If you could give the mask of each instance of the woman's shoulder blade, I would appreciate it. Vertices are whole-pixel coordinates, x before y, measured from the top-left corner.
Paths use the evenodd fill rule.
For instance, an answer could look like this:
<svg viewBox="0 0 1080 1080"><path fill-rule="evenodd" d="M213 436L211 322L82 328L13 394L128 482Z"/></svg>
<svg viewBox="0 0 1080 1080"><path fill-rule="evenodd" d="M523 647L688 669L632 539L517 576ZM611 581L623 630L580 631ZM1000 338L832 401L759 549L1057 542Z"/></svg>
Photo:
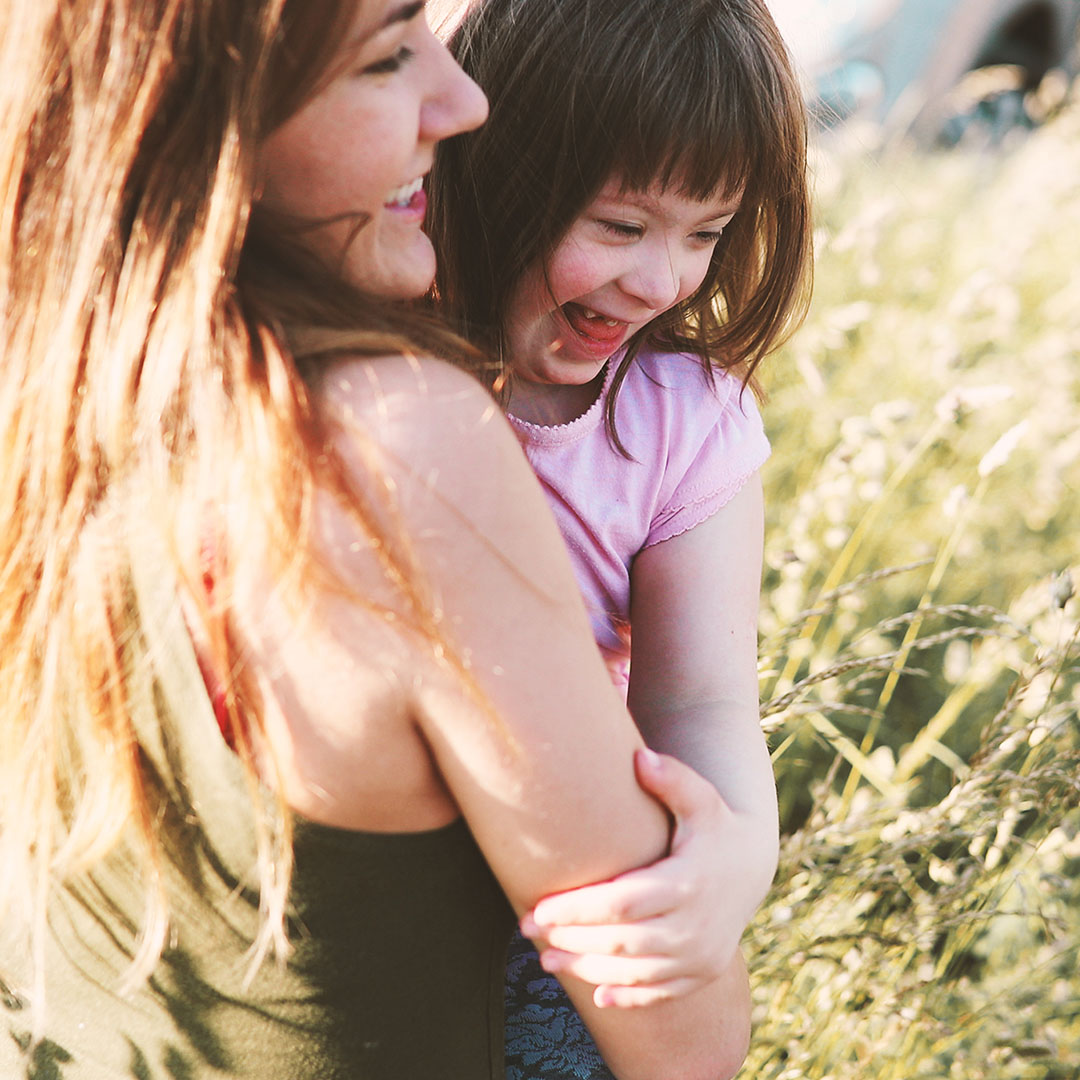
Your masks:
<svg viewBox="0 0 1080 1080"><path fill-rule="evenodd" d="M420 410L437 406L440 410L457 407L473 407L480 402L493 407L494 402L482 385L471 374L444 360L428 356L387 355L378 357L344 356L331 362L319 381L319 389L325 400L332 403L347 403L357 407L372 406L383 409L386 395L398 395L401 402Z"/></svg>
<svg viewBox="0 0 1080 1080"><path fill-rule="evenodd" d="M478 441L489 447L501 440L517 448L499 408L487 390L470 374L449 363L432 357L391 356L374 358L348 357L335 362L318 384L319 404L327 418L370 438L391 455L415 463L422 463L426 457L467 450Z"/></svg>

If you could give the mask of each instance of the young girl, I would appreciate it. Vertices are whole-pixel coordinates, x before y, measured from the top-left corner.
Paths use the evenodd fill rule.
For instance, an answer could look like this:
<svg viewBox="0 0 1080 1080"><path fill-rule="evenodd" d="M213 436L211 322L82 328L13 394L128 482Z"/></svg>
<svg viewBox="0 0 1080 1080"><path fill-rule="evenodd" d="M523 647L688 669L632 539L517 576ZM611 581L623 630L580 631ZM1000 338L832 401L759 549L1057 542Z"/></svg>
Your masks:
<svg viewBox="0 0 1080 1080"><path fill-rule="evenodd" d="M400 306L428 290L434 269L421 184L439 140L482 123L486 101L428 29L422 1L368 0L8 0L3 7L0 160L0 869L0 1077L126 1080L495 1080L501 1073L503 964L512 920L547 894L613 876L663 856L670 824L633 776L641 740L595 653L564 545L517 442L479 383L435 357L454 343ZM749 1008L745 970L736 960L723 980L679 1001L629 1014L577 999L615 1071L628 1080L732 1075L744 1054Z"/></svg>
<svg viewBox="0 0 1080 1080"><path fill-rule="evenodd" d="M769 450L747 383L756 366L794 321L807 294L810 241L803 105L784 45L760 0L479 0L454 33L450 48L489 96L492 112L485 128L443 144L430 185L440 301L467 334L500 358L507 372L505 399L512 423L544 487L568 544L598 643L649 745L677 755L713 782L720 798L713 818L680 823L670 860L602 886L546 899L521 925L543 948L543 968L597 983L597 1002L630 1004L687 991L721 971L774 873L777 845L775 791L757 712L756 631L762 524L760 468ZM608 1076L531 950L518 942L508 972L508 1076Z"/></svg>

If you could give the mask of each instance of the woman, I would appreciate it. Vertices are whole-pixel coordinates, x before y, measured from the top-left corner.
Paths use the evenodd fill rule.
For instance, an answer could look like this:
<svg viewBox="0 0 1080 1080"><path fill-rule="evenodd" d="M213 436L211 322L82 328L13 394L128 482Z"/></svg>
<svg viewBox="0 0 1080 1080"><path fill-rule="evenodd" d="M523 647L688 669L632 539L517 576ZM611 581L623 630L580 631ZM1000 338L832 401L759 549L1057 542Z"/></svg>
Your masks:
<svg viewBox="0 0 1080 1080"><path fill-rule="evenodd" d="M484 101L430 34L420 2L357 0L20 0L3 14L3 311L0 703L0 852L4 918L2 1075L81 1077L495 1077L501 1072L500 983L510 909L656 859L669 841L666 816L636 785L632 761L641 744L596 655L559 536L513 438L476 382L435 359L453 343L392 305L427 288L433 268L417 187L438 140L482 121ZM566 984L618 1076L727 1076L742 1060L748 1009L744 971L736 961L727 975L692 996L629 1013L594 1008L584 983Z"/></svg>

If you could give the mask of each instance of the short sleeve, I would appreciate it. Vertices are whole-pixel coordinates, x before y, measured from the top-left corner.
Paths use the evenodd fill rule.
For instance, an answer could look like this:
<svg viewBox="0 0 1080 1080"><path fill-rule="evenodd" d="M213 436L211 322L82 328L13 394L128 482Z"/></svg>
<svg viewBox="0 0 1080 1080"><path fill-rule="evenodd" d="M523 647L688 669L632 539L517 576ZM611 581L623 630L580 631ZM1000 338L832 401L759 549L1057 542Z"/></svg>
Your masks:
<svg viewBox="0 0 1080 1080"><path fill-rule="evenodd" d="M685 532L708 519L732 499L769 456L771 449L753 393L732 376L717 374L716 395L709 403L711 415L702 408L684 430L697 433L695 444L689 447L681 463L670 462L663 501L653 518L643 549Z"/></svg>

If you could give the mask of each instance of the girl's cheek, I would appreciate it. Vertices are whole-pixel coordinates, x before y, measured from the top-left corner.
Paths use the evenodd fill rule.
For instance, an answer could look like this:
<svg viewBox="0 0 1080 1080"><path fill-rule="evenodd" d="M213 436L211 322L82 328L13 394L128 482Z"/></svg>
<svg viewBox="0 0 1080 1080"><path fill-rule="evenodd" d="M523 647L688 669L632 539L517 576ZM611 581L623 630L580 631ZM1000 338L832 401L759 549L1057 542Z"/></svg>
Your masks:
<svg viewBox="0 0 1080 1080"><path fill-rule="evenodd" d="M610 251L593 246L580 245L561 264L559 277L565 291L569 297L594 291L609 281L616 279L620 273L618 261L612 258Z"/></svg>
<svg viewBox="0 0 1080 1080"><path fill-rule="evenodd" d="M707 257L699 261L690 275L683 280L679 302L694 294L704 281L708 273L711 262L711 250Z"/></svg>

